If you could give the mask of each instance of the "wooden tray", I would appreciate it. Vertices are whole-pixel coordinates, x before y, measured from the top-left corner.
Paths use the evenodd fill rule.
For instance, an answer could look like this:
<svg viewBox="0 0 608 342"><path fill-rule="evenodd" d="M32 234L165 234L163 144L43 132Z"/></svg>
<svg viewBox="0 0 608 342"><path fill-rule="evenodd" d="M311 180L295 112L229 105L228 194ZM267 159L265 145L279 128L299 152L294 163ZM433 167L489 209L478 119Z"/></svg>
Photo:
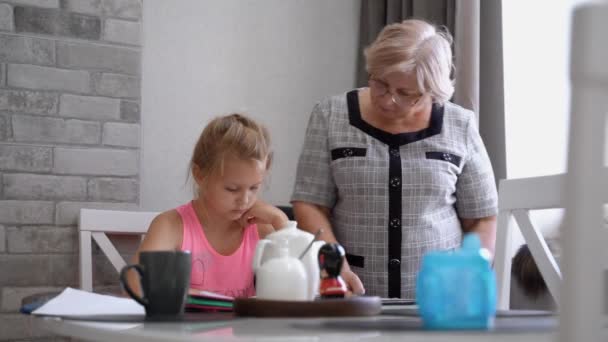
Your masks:
<svg viewBox="0 0 608 342"><path fill-rule="evenodd" d="M380 297L372 296L353 296L355 297L330 299L320 299L312 301L291 301L269 300L253 298L239 298L235 299L233 308L236 316L271 317L314 317L347 316L370 316L377 315L381 313L382 306Z"/></svg>

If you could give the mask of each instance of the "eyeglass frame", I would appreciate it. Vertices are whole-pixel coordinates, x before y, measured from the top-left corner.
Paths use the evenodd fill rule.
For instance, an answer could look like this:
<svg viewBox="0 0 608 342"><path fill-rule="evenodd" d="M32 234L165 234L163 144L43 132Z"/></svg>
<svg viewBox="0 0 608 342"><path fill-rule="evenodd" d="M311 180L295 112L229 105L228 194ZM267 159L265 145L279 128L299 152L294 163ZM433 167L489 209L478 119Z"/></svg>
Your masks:
<svg viewBox="0 0 608 342"><path fill-rule="evenodd" d="M390 94L393 103L400 107L411 106L416 104L424 94L423 93L411 94L398 94L398 89L396 90L397 94L395 95L390 89L390 85L386 82L377 78L372 75L370 75L368 79L368 83L370 90L370 94L373 96L383 97L388 93ZM376 91L381 89L385 89L379 93L374 94L374 87ZM375 88L372 84L376 84ZM377 89L379 85L381 88Z"/></svg>

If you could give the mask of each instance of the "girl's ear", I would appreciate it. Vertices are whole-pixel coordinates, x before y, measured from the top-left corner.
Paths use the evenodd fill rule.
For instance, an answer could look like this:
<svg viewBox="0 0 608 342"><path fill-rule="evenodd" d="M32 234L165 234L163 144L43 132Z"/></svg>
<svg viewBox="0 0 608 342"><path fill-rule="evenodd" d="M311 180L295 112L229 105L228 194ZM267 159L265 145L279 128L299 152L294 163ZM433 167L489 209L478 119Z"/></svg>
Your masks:
<svg viewBox="0 0 608 342"><path fill-rule="evenodd" d="M195 181L199 187L199 189L202 185L204 177L203 178L203 173L201 169L198 165L194 164L192 168L192 171L193 177Z"/></svg>

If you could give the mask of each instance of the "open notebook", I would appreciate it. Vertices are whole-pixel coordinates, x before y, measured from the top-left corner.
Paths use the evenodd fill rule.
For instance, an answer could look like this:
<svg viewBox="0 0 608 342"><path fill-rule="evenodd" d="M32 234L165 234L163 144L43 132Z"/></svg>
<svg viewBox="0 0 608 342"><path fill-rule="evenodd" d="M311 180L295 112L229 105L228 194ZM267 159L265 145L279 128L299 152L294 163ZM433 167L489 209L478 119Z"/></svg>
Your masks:
<svg viewBox="0 0 608 342"><path fill-rule="evenodd" d="M186 311L194 312L203 311L232 311L234 298L232 297L219 294L213 292L205 291L194 290L190 289L186 305Z"/></svg>

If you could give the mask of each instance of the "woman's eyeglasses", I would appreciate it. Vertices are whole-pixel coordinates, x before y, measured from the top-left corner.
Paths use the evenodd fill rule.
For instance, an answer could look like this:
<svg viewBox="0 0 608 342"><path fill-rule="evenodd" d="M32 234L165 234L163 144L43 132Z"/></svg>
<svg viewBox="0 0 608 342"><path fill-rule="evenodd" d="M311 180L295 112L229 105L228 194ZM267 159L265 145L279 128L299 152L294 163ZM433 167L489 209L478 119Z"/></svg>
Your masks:
<svg viewBox="0 0 608 342"><path fill-rule="evenodd" d="M370 91L372 96L377 97L382 97L388 93L391 95L392 100L397 106L402 107L414 105L423 95L419 93L408 93L401 89L397 89L393 92L390 91L390 86L385 82L375 78L371 77L369 79L369 85Z"/></svg>

